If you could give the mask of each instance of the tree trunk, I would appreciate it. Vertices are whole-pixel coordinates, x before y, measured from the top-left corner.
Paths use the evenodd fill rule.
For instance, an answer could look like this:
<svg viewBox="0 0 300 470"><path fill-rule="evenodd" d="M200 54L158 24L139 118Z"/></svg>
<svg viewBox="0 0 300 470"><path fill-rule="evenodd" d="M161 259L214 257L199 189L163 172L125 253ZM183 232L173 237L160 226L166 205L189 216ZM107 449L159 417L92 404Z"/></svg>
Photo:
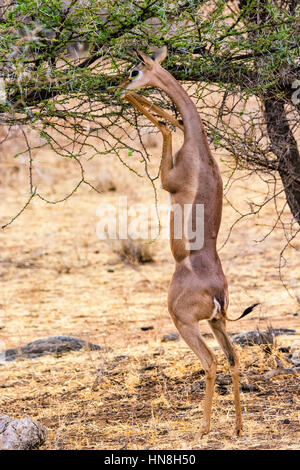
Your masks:
<svg viewBox="0 0 300 470"><path fill-rule="evenodd" d="M300 156L296 141L289 126L284 105L284 101L272 98L266 98L264 102L265 107L264 111L268 134L273 152L277 156L278 171L283 184L286 196L287 202L296 221L300 224Z"/></svg>

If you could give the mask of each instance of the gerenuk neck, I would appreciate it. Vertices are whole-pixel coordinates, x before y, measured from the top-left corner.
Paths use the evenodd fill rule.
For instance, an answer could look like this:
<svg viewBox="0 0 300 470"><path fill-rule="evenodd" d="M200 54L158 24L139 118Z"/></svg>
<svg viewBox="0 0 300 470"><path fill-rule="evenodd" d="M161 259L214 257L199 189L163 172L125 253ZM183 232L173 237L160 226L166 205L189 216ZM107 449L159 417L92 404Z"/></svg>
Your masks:
<svg viewBox="0 0 300 470"><path fill-rule="evenodd" d="M164 69L160 76L161 87L176 105L181 115L184 125L184 140L186 145L191 147L189 151L180 153L183 160L187 154L189 167L194 169L194 173L197 181L197 185L192 203L199 203L204 205L204 234L205 244L204 249L208 253L212 253L216 256L216 241L221 219L222 205L222 182L217 164L210 150L202 121L195 105L189 96L179 83ZM175 202L183 203L187 202L177 197ZM202 162L200 167L196 162L199 158ZM197 254L197 250L192 252L193 256ZM203 255L203 247L199 252Z"/></svg>
<svg viewBox="0 0 300 470"><path fill-rule="evenodd" d="M180 113L184 124L184 136L185 140L189 139L201 141L205 140L207 146L206 137L202 121L195 105L187 93L171 74L164 69L162 69L163 71L160 76L161 85L160 87L170 98L174 102Z"/></svg>

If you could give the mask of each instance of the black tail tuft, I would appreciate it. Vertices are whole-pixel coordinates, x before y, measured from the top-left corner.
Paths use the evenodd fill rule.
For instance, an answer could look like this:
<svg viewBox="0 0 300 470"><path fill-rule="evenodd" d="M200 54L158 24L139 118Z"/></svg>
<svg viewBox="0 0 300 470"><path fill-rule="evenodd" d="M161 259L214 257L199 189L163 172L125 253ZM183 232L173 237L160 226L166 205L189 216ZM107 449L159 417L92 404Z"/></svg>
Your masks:
<svg viewBox="0 0 300 470"><path fill-rule="evenodd" d="M254 308L259 305L259 303L255 303L245 309L241 316L238 318L240 319L244 317L250 313L251 313Z"/></svg>
<svg viewBox="0 0 300 470"><path fill-rule="evenodd" d="M249 314L256 306L260 304L261 303L256 303L254 304L253 304L244 310L244 311L241 316L236 319L231 319L226 316L224 317L229 321L237 321Z"/></svg>

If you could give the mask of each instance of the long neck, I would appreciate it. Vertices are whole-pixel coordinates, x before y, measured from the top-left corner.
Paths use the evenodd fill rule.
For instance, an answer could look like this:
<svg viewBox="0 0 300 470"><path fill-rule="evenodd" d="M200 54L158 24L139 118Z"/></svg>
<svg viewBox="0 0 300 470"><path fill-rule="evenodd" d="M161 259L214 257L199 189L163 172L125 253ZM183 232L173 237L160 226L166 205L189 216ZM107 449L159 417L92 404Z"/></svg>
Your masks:
<svg viewBox="0 0 300 470"><path fill-rule="evenodd" d="M183 88L169 72L162 68L162 72L160 75L160 87L171 99L177 107L181 115L183 121L184 127L184 133L185 137L191 137L195 138L200 139L206 138L203 126L202 121L199 115L196 107L189 96Z"/></svg>
<svg viewBox="0 0 300 470"><path fill-rule="evenodd" d="M205 248L209 251L216 252L216 241L221 219L222 203L222 181L217 164L210 150L203 124L196 107L186 92L173 76L164 69L160 75L160 86L172 100L177 107L182 117L184 124L184 135L185 143L193 143L189 152L181 152L179 158L188 159L189 166L196 175L198 185L195 194L194 203L204 204L205 212L204 214L205 220L204 228L205 232ZM202 161L200 166L196 163L199 159ZM180 202L178 198L176 202Z"/></svg>

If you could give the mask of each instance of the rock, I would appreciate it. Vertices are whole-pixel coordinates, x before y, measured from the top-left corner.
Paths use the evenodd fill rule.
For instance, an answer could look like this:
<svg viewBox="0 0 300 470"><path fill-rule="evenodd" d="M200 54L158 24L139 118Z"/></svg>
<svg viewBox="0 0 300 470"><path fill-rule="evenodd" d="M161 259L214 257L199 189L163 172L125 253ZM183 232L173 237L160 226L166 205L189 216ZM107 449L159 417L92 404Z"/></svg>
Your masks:
<svg viewBox="0 0 300 470"><path fill-rule="evenodd" d="M287 352L290 353L286 357L287 360L297 367L300 366L300 342L299 340L295 340L297 341L294 341L290 347L289 347Z"/></svg>
<svg viewBox="0 0 300 470"><path fill-rule="evenodd" d="M251 346L255 344L273 344L273 335L267 332L251 331L245 331L247 332L242 332L238 334L231 336L231 342L239 344L243 346Z"/></svg>
<svg viewBox="0 0 300 470"><path fill-rule="evenodd" d="M166 367L164 366L163 366L155 364L150 364L146 366L145 366L140 369L141 372L154 370L155 369L163 369Z"/></svg>
<svg viewBox="0 0 300 470"><path fill-rule="evenodd" d="M235 343L239 344L243 346L251 346L255 344L261 345L262 344L274 344L274 336L285 335L292 335L296 334L296 330L290 329L283 329L285 328L278 329L274 329L270 328L269 330L261 331L255 330L257 331L248 331L237 334L231 336L231 341Z"/></svg>
<svg viewBox="0 0 300 470"><path fill-rule="evenodd" d="M0 450L27 450L39 448L45 441L47 436L47 432L45 427L34 420L32 418L26 417L19 419L14 419L4 415L0 417Z"/></svg>
<svg viewBox="0 0 300 470"><path fill-rule="evenodd" d="M216 384L222 387L225 386L230 385L232 382L232 380L230 376L225 376L217 375L215 381Z"/></svg>
<svg viewBox="0 0 300 470"><path fill-rule="evenodd" d="M278 369L273 369L265 373L262 378L264 379L262 380L268 380L274 377L286 375L297 375L297 371L296 369L286 368L276 368Z"/></svg>
<svg viewBox="0 0 300 470"><path fill-rule="evenodd" d="M154 357L162 355L166 352L165 351L163 347L159 347L155 349L151 355L152 356Z"/></svg>
<svg viewBox="0 0 300 470"><path fill-rule="evenodd" d="M216 387L216 392L220 395L225 395L229 393L227 388L226 386L218 385Z"/></svg>
<svg viewBox="0 0 300 470"><path fill-rule="evenodd" d="M191 391L192 395L194 393L198 393L203 391L205 387L205 383L203 382L196 382L191 385Z"/></svg>
<svg viewBox="0 0 300 470"><path fill-rule="evenodd" d="M91 350L101 350L102 348L98 345L82 340L78 338L65 336L55 336L44 339L40 339L17 348L7 349L5 352L5 360L10 361L14 360L20 357L27 358L34 358L53 353L59 353L71 351L77 351L85 347Z"/></svg>
<svg viewBox="0 0 300 470"><path fill-rule="evenodd" d="M169 334L165 334L162 338L161 341L164 342L175 341L179 339L180 337L178 333L177 332L173 332Z"/></svg>
<svg viewBox="0 0 300 470"><path fill-rule="evenodd" d="M288 347L280 347L279 346L278 351L284 353L289 353L290 351L290 347L286 346Z"/></svg>
<svg viewBox="0 0 300 470"><path fill-rule="evenodd" d="M291 360L292 363L296 366L300 366L300 349L295 351L294 351L290 360Z"/></svg>
<svg viewBox="0 0 300 470"><path fill-rule="evenodd" d="M300 350L300 340L297 340L293 342L290 348L290 352L293 353Z"/></svg>
<svg viewBox="0 0 300 470"><path fill-rule="evenodd" d="M122 361L126 361L130 359L130 356L126 355L119 355L117 356L113 359L117 362Z"/></svg>
<svg viewBox="0 0 300 470"><path fill-rule="evenodd" d="M270 330L274 336L285 335L294 335L296 334L296 330L292 329L283 328L275 329L271 328Z"/></svg>
<svg viewBox="0 0 300 470"><path fill-rule="evenodd" d="M256 386L258 385L252 384L242 383L240 389L241 391L246 392L258 392L259 390L260 389Z"/></svg>

